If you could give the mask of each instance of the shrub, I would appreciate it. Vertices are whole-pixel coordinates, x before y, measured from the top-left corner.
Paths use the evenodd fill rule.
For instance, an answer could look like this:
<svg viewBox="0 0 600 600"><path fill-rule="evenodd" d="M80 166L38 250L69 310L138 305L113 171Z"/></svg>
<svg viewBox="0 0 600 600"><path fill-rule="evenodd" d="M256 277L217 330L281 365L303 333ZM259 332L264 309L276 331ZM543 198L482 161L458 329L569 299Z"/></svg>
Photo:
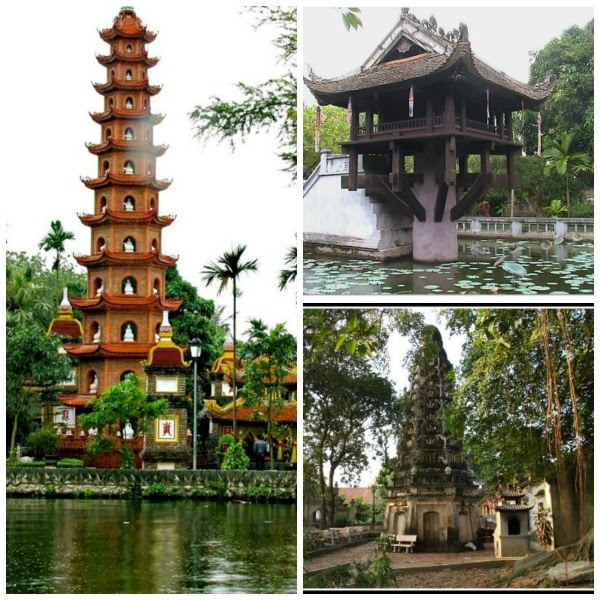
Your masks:
<svg viewBox="0 0 600 600"><path fill-rule="evenodd" d="M246 454L243 447L240 443L235 442L228 446L228 447L224 454L223 461L221 467L222 470L247 470L250 462L250 458Z"/></svg>
<svg viewBox="0 0 600 600"><path fill-rule="evenodd" d="M52 426L41 428L29 434L26 440L26 444L32 451L35 458L40 459L47 455L53 454L56 450L58 442L58 437Z"/></svg>
<svg viewBox="0 0 600 600"><path fill-rule="evenodd" d="M67 459L62 459L58 461L56 466L60 468L82 468L84 465L84 461L80 459L70 458L65 458Z"/></svg>

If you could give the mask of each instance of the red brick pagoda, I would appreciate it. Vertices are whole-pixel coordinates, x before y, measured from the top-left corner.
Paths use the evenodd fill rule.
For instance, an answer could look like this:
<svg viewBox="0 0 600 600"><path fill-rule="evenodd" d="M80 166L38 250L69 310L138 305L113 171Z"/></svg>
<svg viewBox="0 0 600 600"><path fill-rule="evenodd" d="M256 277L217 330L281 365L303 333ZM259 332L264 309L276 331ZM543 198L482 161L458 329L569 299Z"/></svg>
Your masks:
<svg viewBox="0 0 600 600"><path fill-rule="evenodd" d="M73 306L83 312L83 337L80 343L66 344L67 353L78 360L77 377L77 393L60 397L63 405L83 408L88 402L131 372L144 376L142 364L157 341L164 311L174 311L181 305L179 300L165 299L165 270L176 263L176 258L162 254L161 236L162 228L171 224L175 217L159 215L159 192L168 188L170 182L156 178L156 158L165 152L166 147L153 145L153 128L164 116L151 114L151 98L161 90L149 82L148 72L159 60L147 56L146 44L155 40L156 34L147 30L131 7L123 7L115 19L112 27L99 32L102 39L110 45L109 54L96 57L107 73L106 83L95 83L94 87L104 100L104 111L90 115L101 128L101 142L86 144L89 151L99 159L97 177L83 179L84 185L95 193L93 214L79 214L81 222L91 229L90 254L77 256L76 261L87 269L87 298L71 300Z"/></svg>
<svg viewBox="0 0 600 600"><path fill-rule="evenodd" d="M333 79L322 79L313 74L304 81L320 105L334 105L348 109L350 124L350 140L341 147L349 158L349 174L342 183L350 192L364 187L366 195L383 204L389 221L386 247L378 247L381 257L392 257L412 252L414 259L425 261L455 260L458 255L456 221L473 205L484 190L493 187L516 188L518 184L515 168L515 156L521 152L521 145L513 136L513 113L527 109L539 110L552 85L532 86L519 82L487 65L473 54L464 24L454 35L444 34L433 25L426 27L404 9L399 21L358 71L349 75ZM504 156L505 174L492 173L490 155ZM481 164L479 172L468 172L469 155L479 156ZM363 158L364 175L359 175L359 155ZM405 235L412 227L412 240Z"/></svg>

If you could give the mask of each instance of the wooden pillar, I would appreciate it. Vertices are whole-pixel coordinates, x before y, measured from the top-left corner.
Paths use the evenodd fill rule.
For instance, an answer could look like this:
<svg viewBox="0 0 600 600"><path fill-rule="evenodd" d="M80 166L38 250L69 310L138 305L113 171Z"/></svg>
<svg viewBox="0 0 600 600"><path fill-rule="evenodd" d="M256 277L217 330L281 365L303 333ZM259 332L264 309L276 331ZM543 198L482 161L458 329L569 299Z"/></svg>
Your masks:
<svg viewBox="0 0 600 600"><path fill-rule="evenodd" d="M516 181L515 158L515 151L511 148L507 153L507 164L508 186L513 191L516 186Z"/></svg>
<svg viewBox="0 0 600 600"><path fill-rule="evenodd" d="M488 144L484 144L481 154L481 168L482 180L485 187L490 183L491 172L490 149Z"/></svg>
<svg viewBox="0 0 600 600"><path fill-rule="evenodd" d="M445 126L447 130L454 131L455 125L455 109L454 96L451 94L447 94L445 98L444 118Z"/></svg>
<svg viewBox="0 0 600 600"><path fill-rule="evenodd" d="M349 165L348 188L349 191L357 191L358 173L358 152L355 148L349 149Z"/></svg>
<svg viewBox="0 0 600 600"><path fill-rule="evenodd" d="M401 151L399 142L395 141L390 143L392 151L392 179L391 184L393 192L400 192L403 185L405 164L404 163L404 153Z"/></svg>
<svg viewBox="0 0 600 600"><path fill-rule="evenodd" d="M356 141L358 133L359 115L358 106L356 106L355 99L351 97L352 109L351 117L350 134L350 141Z"/></svg>
<svg viewBox="0 0 600 600"><path fill-rule="evenodd" d="M465 132L466 124L466 100L464 96L462 97L461 106L461 131Z"/></svg>
<svg viewBox="0 0 600 600"><path fill-rule="evenodd" d="M504 139L505 133L504 118L504 114L501 110L500 112L498 112L496 116L498 124L499 131L498 132L501 139Z"/></svg>
<svg viewBox="0 0 600 600"><path fill-rule="evenodd" d="M365 121L366 135L367 139L370 139L372 134L373 122L373 110L371 106L369 106L366 110Z"/></svg>
<svg viewBox="0 0 600 600"><path fill-rule="evenodd" d="M468 155L464 151L458 156L459 166L459 170L462 180L466 183L466 179L468 168Z"/></svg>
<svg viewBox="0 0 600 600"><path fill-rule="evenodd" d="M513 141L513 129L512 112L510 111L506 111L505 113L506 123L507 133L507 137L509 141Z"/></svg>
<svg viewBox="0 0 600 600"><path fill-rule="evenodd" d="M456 183L456 136L453 135L446 138L445 153L445 180L446 185L452 185Z"/></svg>
<svg viewBox="0 0 600 600"><path fill-rule="evenodd" d="M433 105L431 97L426 97L426 131L432 132L434 128L433 119Z"/></svg>

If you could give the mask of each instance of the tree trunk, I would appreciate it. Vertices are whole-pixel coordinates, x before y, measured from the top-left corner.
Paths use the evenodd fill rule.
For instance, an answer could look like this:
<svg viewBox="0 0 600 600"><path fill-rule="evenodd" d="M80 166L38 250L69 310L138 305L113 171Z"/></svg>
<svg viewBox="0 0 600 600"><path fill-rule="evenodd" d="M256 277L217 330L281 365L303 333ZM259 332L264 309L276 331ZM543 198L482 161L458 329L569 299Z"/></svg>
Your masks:
<svg viewBox="0 0 600 600"><path fill-rule="evenodd" d="M322 459L319 463L319 478L320 490L321 510L320 529L324 530L328 528L328 518L327 497L324 471Z"/></svg>
<svg viewBox="0 0 600 600"><path fill-rule="evenodd" d="M13 427L11 435L11 440L9 453L9 457L12 459L16 457L16 437L18 425L19 410L15 413Z"/></svg>
<svg viewBox="0 0 600 600"><path fill-rule="evenodd" d="M334 477L335 467L330 465L329 478L328 490L329 500L329 516L330 522L333 526L335 524L336 502L336 495L334 483Z"/></svg>

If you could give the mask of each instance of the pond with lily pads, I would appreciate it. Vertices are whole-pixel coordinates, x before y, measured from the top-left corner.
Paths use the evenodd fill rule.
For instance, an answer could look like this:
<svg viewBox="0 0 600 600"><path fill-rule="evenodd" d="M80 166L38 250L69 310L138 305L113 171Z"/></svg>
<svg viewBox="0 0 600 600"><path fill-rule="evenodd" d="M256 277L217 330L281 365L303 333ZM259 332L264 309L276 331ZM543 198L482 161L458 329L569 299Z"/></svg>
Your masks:
<svg viewBox="0 0 600 600"><path fill-rule="evenodd" d="M459 257L457 261L434 264L420 263L407 259L385 262L375 260L306 254L304 258L304 293L308 295L335 294L343 295L398 294L593 294L594 262L593 242L563 242L557 244L547 241L474 240L459 241Z"/></svg>

